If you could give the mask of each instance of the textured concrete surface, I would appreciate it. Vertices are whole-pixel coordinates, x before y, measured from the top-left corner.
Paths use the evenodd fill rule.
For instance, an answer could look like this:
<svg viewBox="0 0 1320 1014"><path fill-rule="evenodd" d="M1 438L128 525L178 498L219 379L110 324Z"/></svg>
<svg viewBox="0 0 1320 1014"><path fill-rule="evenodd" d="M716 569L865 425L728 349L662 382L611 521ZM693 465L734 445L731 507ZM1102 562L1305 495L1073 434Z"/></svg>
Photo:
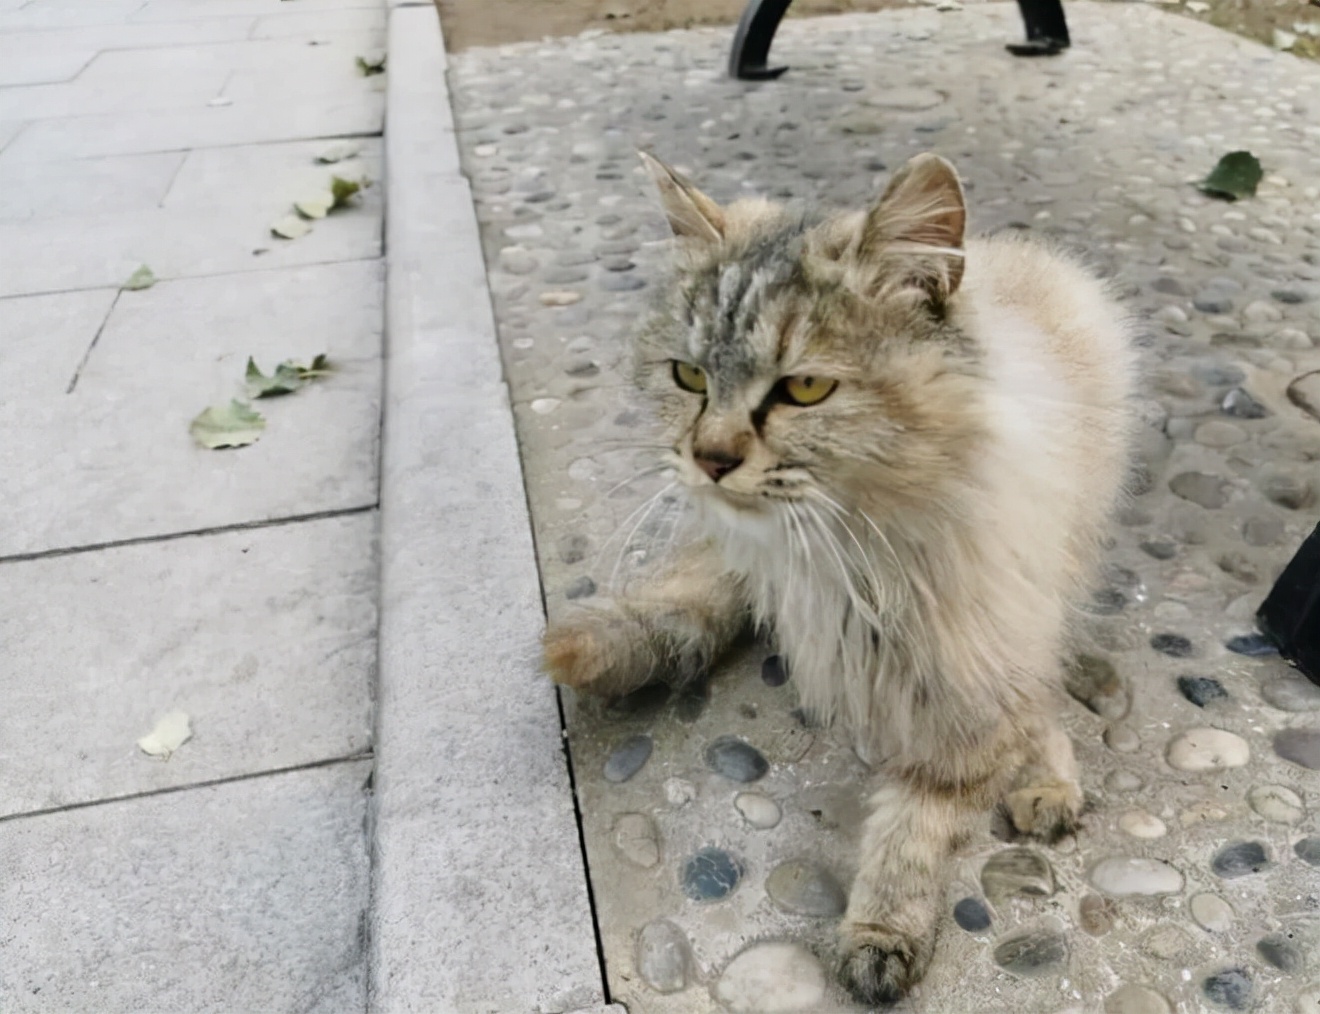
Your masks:
<svg viewBox="0 0 1320 1014"><path fill-rule="evenodd" d="M387 157L390 172L386 414L381 500L382 564L377 790L370 1002L373 1010L483 1012L596 1010L604 998L554 691L536 673L541 604L525 494L468 187L458 171L443 75L444 56L435 9L420 6L392 12Z"/></svg>
<svg viewBox="0 0 1320 1014"><path fill-rule="evenodd" d="M0 858L6 872L0 884L0 905L6 914L0 993L6 1011L312 1011L334 1014L363 1009L366 990L362 949L369 885L364 832L370 762L362 761L0 822Z"/></svg>
<svg viewBox="0 0 1320 1014"><path fill-rule="evenodd" d="M958 861L931 976L905 1007L917 1011L1313 1011L1318 997L1316 709L1320 699L1277 658L1228 651L1301 536L1315 525L1320 487L1320 420L1285 395L1315 383L1320 285L1319 132L1320 68L1144 6L1072 4L1075 49L1056 60L1013 61L1001 47L1021 31L1012 6L924 9L785 24L775 54L794 69L779 82L749 85L723 79L727 31L577 38L450 56L464 169L472 181L513 398L549 612L624 583L663 550L682 518L661 477L642 476L655 436L626 385L625 336L662 274L666 230L632 151L647 146L690 172L718 200L750 193L844 205L866 200L911 153L931 148L955 160L967 180L974 228L1031 230L1080 249L1118 282L1143 320L1149 367L1134 503L1116 521L1106 569L1084 624L1092 661L1065 710L1095 807L1078 839L1015 851L986 828ZM791 683L780 686L763 645L732 661L701 694L638 696L613 709L568 698L570 740L611 996L633 1013L847 1008L827 981L839 887L849 884L863 766L831 735L796 718ZM1232 205L1208 199L1192 186L1228 151L1245 146L1259 154L1268 173L1257 198ZM706 761L709 746L725 735L745 738L770 764L755 784L736 784Z"/></svg>

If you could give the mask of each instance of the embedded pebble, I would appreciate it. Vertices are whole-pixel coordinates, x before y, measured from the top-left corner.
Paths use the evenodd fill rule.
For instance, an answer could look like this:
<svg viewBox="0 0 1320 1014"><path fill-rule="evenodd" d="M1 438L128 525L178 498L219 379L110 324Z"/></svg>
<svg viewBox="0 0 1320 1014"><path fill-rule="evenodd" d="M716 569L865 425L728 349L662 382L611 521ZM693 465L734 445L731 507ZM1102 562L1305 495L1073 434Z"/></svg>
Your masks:
<svg viewBox="0 0 1320 1014"><path fill-rule="evenodd" d="M1112 857L1103 860L1092 869L1089 878L1092 885L1104 893L1114 897L1147 896L1174 894L1181 892L1184 881L1181 873L1163 861L1139 857Z"/></svg>
<svg viewBox="0 0 1320 1014"><path fill-rule="evenodd" d="M1281 520L1271 517L1253 517L1244 522L1242 530L1243 540L1249 545L1257 547L1269 546L1278 542L1284 533L1284 526Z"/></svg>
<svg viewBox="0 0 1320 1014"><path fill-rule="evenodd" d="M1017 894L1032 896L1048 896L1054 893L1055 887L1053 872L1047 860L1037 852L1024 847L1012 847L995 853L985 863L981 872L981 888L988 899L994 900Z"/></svg>
<svg viewBox="0 0 1320 1014"><path fill-rule="evenodd" d="M582 299L581 293L573 290L551 290L540 293L539 299L542 304L549 307L562 307L569 306L578 302Z"/></svg>
<svg viewBox="0 0 1320 1014"><path fill-rule="evenodd" d="M1226 879L1234 879L1260 872L1270 865L1262 842L1233 842L1219 850L1211 860L1211 869L1220 877Z"/></svg>
<svg viewBox="0 0 1320 1014"><path fill-rule="evenodd" d="M694 901L712 901L724 898L738 885L744 871L741 863L727 852L717 847L703 847L684 863L680 879L684 893Z"/></svg>
<svg viewBox="0 0 1320 1014"><path fill-rule="evenodd" d="M1247 797L1250 806L1260 816L1272 822L1288 825L1295 825L1303 819L1305 812L1303 800L1297 793L1282 785L1259 785L1249 790Z"/></svg>
<svg viewBox="0 0 1320 1014"><path fill-rule="evenodd" d="M1222 477L1199 472L1183 472L1169 480L1169 487L1177 496L1208 509L1217 509L1222 507L1228 502L1230 486Z"/></svg>
<svg viewBox="0 0 1320 1014"><path fill-rule="evenodd" d="M989 912L983 903L977 899L972 897L962 898L954 907L953 912L954 920L959 927L970 933L977 933L989 927L992 921Z"/></svg>
<svg viewBox="0 0 1320 1014"><path fill-rule="evenodd" d="M1316 371L1295 378L1290 384L1287 390L1287 395L1293 403L1316 419L1320 421L1320 371Z"/></svg>
<svg viewBox="0 0 1320 1014"><path fill-rule="evenodd" d="M1202 982L1202 990L1207 999L1219 1006L1238 1011L1246 1010L1249 1006L1253 983L1246 971L1239 969L1230 969L1210 975Z"/></svg>
<svg viewBox="0 0 1320 1014"><path fill-rule="evenodd" d="M1096 714L1112 721L1123 718L1130 708L1131 700L1129 691L1112 664L1103 658L1082 654L1072 659L1065 668L1064 681L1068 693Z"/></svg>
<svg viewBox="0 0 1320 1014"><path fill-rule="evenodd" d="M1079 920L1082 929L1091 936L1099 937L1109 932L1113 927L1117 917L1116 907L1111 900L1095 894L1087 894L1080 899L1078 908Z"/></svg>
<svg viewBox="0 0 1320 1014"><path fill-rule="evenodd" d="M1160 538L1146 541L1141 543L1141 549L1154 559L1163 561L1172 559L1177 555L1178 547L1174 539Z"/></svg>
<svg viewBox="0 0 1320 1014"><path fill-rule="evenodd" d="M705 751L705 761L711 769L732 780L745 783L757 781L767 773L769 765L761 753L749 744L735 737L726 735L714 740Z"/></svg>
<svg viewBox="0 0 1320 1014"><path fill-rule="evenodd" d="M1287 974L1293 974L1302 969L1305 963L1304 952L1284 934L1274 933L1261 938L1256 945L1256 951L1267 963Z"/></svg>
<svg viewBox="0 0 1320 1014"><path fill-rule="evenodd" d="M1258 657L1278 654L1278 648L1276 644L1260 632L1232 637L1224 645L1229 651L1242 655L1252 657Z"/></svg>
<svg viewBox="0 0 1320 1014"><path fill-rule="evenodd" d="M1293 849L1296 856L1303 861L1312 866L1320 867L1320 836L1308 836L1295 843Z"/></svg>
<svg viewBox="0 0 1320 1014"><path fill-rule="evenodd" d="M1250 760L1250 747L1242 737L1224 730L1209 728L1197 728L1179 735L1170 742L1166 754L1167 762L1176 769L1191 772L1215 771L1244 766Z"/></svg>
<svg viewBox="0 0 1320 1014"><path fill-rule="evenodd" d="M1184 828L1192 827L1202 823L1211 823L1224 820L1229 816L1228 811L1221 806L1205 800L1193 804L1182 811L1179 815L1179 821Z"/></svg>
<svg viewBox="0 0 1320 1014"><path fill-rule="evenodd" d="M1066 940L1062 934L1050 928L1037 927L1015 932L1001 939L994 948L993 957L996 964L1014 974L1026 977L1045 975L1064 962L1067 956Z"/></svg>
<svg viewBox="0 0 1320 1014"><path fill-rule="evenodd" d="M584 575L573 580L565 589L564 594L567 599L575 600L592 596L596 593L597 587L593 579Z"/></svg>
<svg viewBox="0 0 1320 1014"><path fill-rule="evenodd" d="M1154 957L1165 960L1171 960L1185 955L1194 943L1189 934L1178 925L1165 923L1155 926L1142 942L1142 947L1144 951Z"/></svg>
<svg viewBox="0 0 1320 1014"><path fill-rule="evenodd" d="M614 822L614 840L621 853L631 862L642 868L652 868L659 862L660 856L659 838L657 828L649 816L639 813L626 813L619 816Z"/></svg>
<svg viewBox="0 0 1320 1014"><path fill-rule="evenodd" d="M1134 753L1140 748L1141 743L1139 735L1130 726L1120 724L1108 726L1103 736L1104 741L1109 748L1119 753Z"/></svg>
<svg viewBox="0 0 1320 1014"><path fill-rule="evenodd" d="M1213 932L1223 932L1231 927L1234 916L1234 910L1228 902L1213 893L1201 893L1192 897L1189 902L1189 911L1195 921L1206 930Z"/></svg>
<svg viewBox="0 0 1320 1014"><path fill-rule="evenodd" d="M1185 698L1197 706L1203 708L1212 703L1228 699L1229 695L1220 682L1214 678L1206 677L1180 676L1177 680L1178 688Z"/></svg>
<svg viewBox="0 0 1320 1014"><path fill-rule="evenodd" d="M1283 730L1276 734L1273 741L1275 752L1284 759L1312 770L1320 770L1320 728L1294 728Z"/></svg>
<svg viewBox="0 0 1320 1014"><path fill-rule="evenodd" d="M773 799L759 793L739 793L733 803L743 818L750 826L760 829L769 829L775 827L781 820L781 809Z"/></svg>
<svg viewBox="0 0 1320 1014"><path fill-rule="evenodd" d="M1128 811L1121 815L1118 820L1118 825L1121 830L1134 837L1144 839L1154 839L1164 836L1167 831L1166 825L1157 817L1144 810L1137 809Z"/></svg>
<svg viewBox="0 0 1320 1014"><path fill-rule="evenodd" d="M825 999L827 987L826 975L819 961L803 947L794 943L773 942L755 944L735 957L727 966L714 987L714 995L718 1001L739 1014L778 1014L817 1009Z"/></svg>
<svg viewBox="0 0 1320 1014"><path fill-rule="evenodd" d="M607 781L614 783L622 783L628 781L645 765L653 750L653 742L650 736L639 734L625 740L613 750L604 765L604 776Z"/></svg>
<svg viewBox="0 0 1320 1014"><path fill-rule="evenodd" d="M1147 987L1134 984L1125 984L1106 998L1104 1004L1104 1014L1170 1014L1173 1008L1162 995Z"/></svg>
<svg viewBox="0 0 1320 1014"><path fill-rule="evenodd" d="M1225 413L1236 418L1251 419L1259 419L1270 415L1269 411L1244 389L1236 387L1227 392L1221 404L1221 410Z"/></svg>
<svg viewBox="0 0 1320 1014"><path fill-rule="evenodd" d="M653 989L661 993L677 992L686 986L690 956L688 941L682 930L667 920L655 920L644 927L639 935L637 957L637 969L644 981Z"/></svg>
<svg viewBox="0 0 1320 1014"><path fill-rule="evenodd" d="M1246 439L1246 433L1242 428L1232 423L1216 420L1212 420L1203 423L1196 429L1194 439L1205 446L1217 448L1226 448L1240 443Z"/></svg>
<svg viewBox="0 0 1320 1014"><path fill-rule="evenodd" d="M798 860L791 860L778 865L766 879L766 890L771 899L783 909L791 913L821 918L835 917L843 913L847 900L845 892L834 877L825 870L809 862Z"/></svg>
<svg viewBox="0 0 1320 1014"><path fill-rule="evenodd" d="M1261 483L1261 490L1270 501L1290 510L1300 510L1309 506L1313 498L1312 490L1306 481L1296 476L1284 473L1278 473L1266 477Z"/></svg>
<svg viewBox="0 0 1320 1014"><path fill-rule="evenodd" d="M518 275L526 275L536 270L539 265L537 258L521 247L506 247L500 251L499 256L500 267L508 273Z"/></svg>
<svg viewBox="0 0 1320 1014"><path fill-rule="evenodd" d="M1189 639L1181 635L1166 632L1156 634L1151 637L1149 642L1151 647L1160 652L1171 657L1180 658L1190 657L1194 652L1194 648Z"/></svg>
<svg viewBox="0 0 1320 1014"><path fill-rule="evenodd" d="M685 779L674 777L670 777L665 780L663 784L666 799L671 806L683 806L695 799L697 794L696 786L691 782Z"/></svg>
<svg viewBox="0 0 1320 1014"><path fill-rule="evenodd" d="M769 686L776 687L783 685L788 679L787 667L780 655L776 654L767 657L763 662L761 668L761 676L764 683Z"/></svg>
<svg viewBox="0 0 1320 1014"><path fill-rule="evenodd" d="M1144 785L1143 779L1133 772L1122 770L1113 770L1106 776L1104 784L1107 789L1117 792L1134 792L1140 790Z"/></svg>
<svg viewBox="0 0 1320 1014"><path fill-rule="evenodd" d="M1270 705L1281 710L1293 712L1303 712L1320 710L1320 687L1301 676L1289 675L1266 682L1261 689L1262 696Z"/></svg>

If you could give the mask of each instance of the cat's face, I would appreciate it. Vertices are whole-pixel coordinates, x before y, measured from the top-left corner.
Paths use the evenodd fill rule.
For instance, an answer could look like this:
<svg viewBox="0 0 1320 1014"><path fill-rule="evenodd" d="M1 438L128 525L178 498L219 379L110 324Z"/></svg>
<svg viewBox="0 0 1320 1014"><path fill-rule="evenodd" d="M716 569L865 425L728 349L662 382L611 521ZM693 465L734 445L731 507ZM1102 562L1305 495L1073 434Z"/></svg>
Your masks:
<svg viewBox="0 0 1320 1014"><path fill-rule="evenodd" d="M662 164L649 162L684 254L669 300L643 328L638 345L638 381L659 403L681 482L727 518L783 510L783 504L805 504L824 511L864 502L878 509L917 505L934 497L951 470L963 467L972 419L967 402L976 367L966 341L946 322L944 311L960 280L963 206L957 179L945 162L932 158L909 164L873 209L811 225L761 201L720 208Z"/></svg>

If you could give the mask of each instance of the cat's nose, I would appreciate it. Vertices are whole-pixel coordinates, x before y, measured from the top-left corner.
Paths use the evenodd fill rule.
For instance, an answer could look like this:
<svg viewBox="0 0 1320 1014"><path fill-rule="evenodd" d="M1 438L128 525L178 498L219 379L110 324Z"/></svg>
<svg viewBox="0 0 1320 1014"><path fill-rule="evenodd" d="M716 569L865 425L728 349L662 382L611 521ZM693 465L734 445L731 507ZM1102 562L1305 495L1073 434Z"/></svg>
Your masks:
<svg viewBox="0 0 1320 1014"><path fill-rule="evenodd" d="M718 483L722 477L733 471L743 462L743 458L723 451L712 450L694 455L695 461L714 482Z"/></svg>

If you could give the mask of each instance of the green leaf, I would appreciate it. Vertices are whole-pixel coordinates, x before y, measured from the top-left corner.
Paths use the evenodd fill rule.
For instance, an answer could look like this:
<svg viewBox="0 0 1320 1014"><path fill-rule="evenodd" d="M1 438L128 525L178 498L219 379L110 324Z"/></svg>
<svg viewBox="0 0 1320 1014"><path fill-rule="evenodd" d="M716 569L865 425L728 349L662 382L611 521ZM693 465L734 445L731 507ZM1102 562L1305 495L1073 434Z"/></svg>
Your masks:
<svg viewBox="0 0 1320 1014"><path fill-rule="evenodd" d="M1255 195L1257 187L1264 175L1259 160L1248 151L1235 151L1224 156L1199 187L1206 194L1231 201Z"/></svg>
<svg viewBox="0 0 1320 1014"><path fill-rule="evenodd" d="M155 284L158 279L147 265L143 264L137 268L129 278L122 284L121 289L129 291L136 291L149 288Z"/></svg>
<svg viewBox="0 0 1320 1014"><path fill-rule="evenodd" d="M359 70L363 76L370 76L383 73L385 69L386 55L384 51L376 50L364 56L358 56L356 62Z"/></svg>
<svg viewBox="0 0 1320 1014"><path fill-rule="evenodd" d="M321 164L332 164L352 158L359 154L363 147L360 142L348 141L339 141L325 148L315 157L315 161Z"/></svg>
<svg viewBox="0 0 1320 1014"><path fill-rule="evenodd" d="M309 366L295 363L288 363L296 372L300 379L309 380L330 375L333 371L333 367L328 358L327 354L317 354Z"/></svg>
<svg viewBox="0 0 1320 1014"><path fill-rule="evenodd" d="M209 449L246 446L258 440L266 425L265 418L242 402L233 399L226 405L210 406L191 421L189 432L200 446Z"/></svg>
<svg viewBox="0 0 1320 1014"><path fill-rule="evenodd" d="M274 236L285 239L292 240L302 237L311 231L311 225L306 221L296 215L287 215L271 224L270 231Z"/></svg>
<svg viewBox="0 0 1320 1014"><path fill-rule="evenodd" d="M359 193L363 184L358 181L349 180L333 175L331 182L332 209L344 207L350 198Z"/></svg>
<svg viewBox="0 0 1320 1014"><path fill-rule="evenodd" d="M283 395L292 393L304 385L305 379L297 366L289 361L281 362L270 376L265 376L255 363L254 358L249 357L245 374L245 383L248 396L253 399Z"/></svg>

